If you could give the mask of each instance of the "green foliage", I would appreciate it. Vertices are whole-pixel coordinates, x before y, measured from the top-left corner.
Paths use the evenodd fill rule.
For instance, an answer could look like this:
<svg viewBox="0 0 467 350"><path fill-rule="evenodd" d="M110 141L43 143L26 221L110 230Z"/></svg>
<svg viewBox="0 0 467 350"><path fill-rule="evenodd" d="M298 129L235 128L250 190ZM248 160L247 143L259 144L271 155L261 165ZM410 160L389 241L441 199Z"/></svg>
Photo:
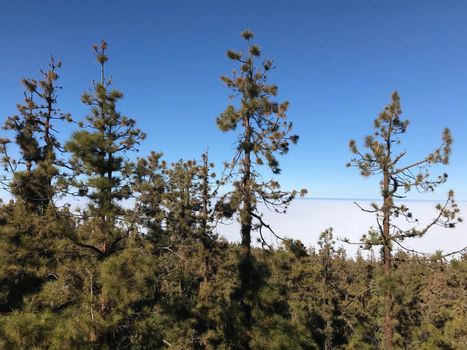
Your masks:
<svg viewBox="0 0 467 350"><path fill-rule="evenodd" d="M66 144L66 148L72 155L70 163L76 178L71 184L79 189L79 193L85 194L91 201L90 211L91 215L99 217L101 221L105 221L104 217L114 217L123 213L116 201L128 198L130 194L130 189L127 182L132 173L132 164L125 160L127 153L135 150L140 141L145 138L145 134L135 127L135 120L122 115L116 110L116 104L124 96L120 91L110 89L111 81L104 76L104 64L107 60L105 53L107 46L103 41L100 47L95 46L97 60L101 65L102 78L100 82L95 84L93 94L83 93L82 102L91 108L90 114L86 118L85 129L75 132Z"/></svg>
<svg viewBox="0 0 467 350"><path fill-rule="evenodd" d="M56 135L55 122L60 121L71 121L71 117L61 112L57 105L57 91L61 88L56 85L59 77L57 71L61 66L61 61L56 61L52 55L47 72L41 69L41 80L29 79L24 79L22 84L26 87L24 103L16 105L19 113L7 118L4 128L15 132L15 141L21 156L20 160L10 156L9 147L11 140L5 138L1 140L0 150L3 154L2 161L5 171L11 175L12 179L3 183L15 197L20 198L34 210L43 210L50 203L59 189L57 180L60 174L59 170L63 163L57 156L57 152L61 153L61 146Z"/></svg>
<svg viewBox="0 0 467 350"><path fill-rule="evenodd" d="M291 135L292 123L287 121L288 102L279 103L275 101L278 90L277 86L268 83L268 73L273 67L272 61L266 60L258 65L257 61L261 54L258 46L252 44L253 33L249 31L244 31L241 36L247 41L247 49L246 54L228 51L227 56L239 66L233 73L232 77L221 76L222 80L232 92L231 98L238 97L239 102L238 107L230 103L224 112L216 119L219 129L225 132L240 129L237 140L237 151L232 161L228 167L228 177L223 181L233 181L234 190L223 196L217 204L219 215L230 218L236 212L243 226L249 227L248 232L253 228L257 228L264 243L261 229L268 229L268 225L263 222L257 208L257 203L266 203L270 205L278 212L284 212L297 193L282 191L278 182L273 180L264 181L256 167L266 163L274 174L278 174L281 170L276 156L288 153L290 144L296 144L299 136ZM250 240L249 233L243 230L244 245L249 245ZM235 178L233 174L240 174L239 178ZM253 225L252 221L257 221L259 225Z"/></svg>

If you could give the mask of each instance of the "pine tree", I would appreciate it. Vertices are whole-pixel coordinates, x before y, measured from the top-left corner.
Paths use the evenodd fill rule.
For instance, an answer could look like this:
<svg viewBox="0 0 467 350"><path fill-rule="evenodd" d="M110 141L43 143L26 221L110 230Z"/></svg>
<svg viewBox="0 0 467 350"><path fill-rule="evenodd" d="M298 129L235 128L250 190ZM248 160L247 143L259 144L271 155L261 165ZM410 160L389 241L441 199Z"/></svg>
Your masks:
<svg viewBox="0 0 467 350"><path fill-rule="evenodd" d="M199 204L198 209L198 238L202 245L203 249L202 255L204 264L203 275L203 288L207 288L213 273L212 258L214 247L218 238L216 234L213 232L215 227L215 214L212 208L212 199L217 194L217 190L212 188L212 183L216 176L215 172L212 171L215 165L209 162L208 151L202 154L202 163L198 167L197 179L199 190L198 198Z"/></svg>
<svg viewBox="0 0 467 350"><path fill-rule="evenodd" d="M135 165L130 160L130 153L136 150L139 143L146 137L135 125L135 121L119 113L116 106L124 94L111 88L111 82L105 74L105 65L108 59L106 55L107 44L103 41L100 46L94 46L96 57L101 69L101 77L99 82L94 84L92 93L83 93L82 102L92 110L81 125L82 129L73 133L71 139L64 145L71 154L70 166L73 170L73 178L69 187L78 189L78 195L87 199L86 207L76 213L69 213L77 217L75 230L65 233L81 254L75 264L80 266L80 277L84 282L79 286L81 295L85 296L81 306L87 316L81 319L87 341L96 344L103 343L116 349L121 342L128 341L131 325L135 322L134 309L142 299L147 299L153 292L153 287L145 285L154 278L145 274L156 266L149 246L145 240L139 237L138 228L130 218L134 216L132 208L123 208L123 201L130 198L132 181ZM122 287L121 291L113 290L119 282ZM147 266L138 273L138 266ZM129 261L134 261L136 265L131 265ZM146 314L140 309L140 315ZM141 289L136 288L139 284Z"/></svg>
<svg viewBox="0 0 467 350"><path fill-rule="evenodd" d="M92 94L84 93L81 101L92 109L82 124L85 129L73 133L72 138L66 144L66 149L72 154L71 165L75 176L72 185L78 188L80 196L86 196L90 201L88 208L85 212L86 221L93 227L86 234L93 233L86 239L90 241L82 246L91 250L99 256L103 257L115 251L119 242L127 237L129 231L119 229L118 220L125 214L120 202L130 197L130 181L133 171L133 164L125 160L130 151L135 151L140 141L146 137L135 125L135 120L122 115L116 109L116 104L124 95L120 92L110 88L111 82L105 75L105 64L108 59L106 52L107 44L103 41L99 47L95 45L96 58L101 68L101 77L100 82L94 84L94 90Z"/></svg>
<svg viewBox="0 0 467 350"><path fill-rule="evenodd" d="M22 308L27 296L33 295L55 274L57 253L56 247L60 240L60 235L56 229L60 220L57 216L57 210L53 202L57 194L62 163L57 154L61 152L61 146L57 139L56 122L70 119L69 115L62 113L58 107L57 96L58 89L57 82L59 77L57 72L62 63L51 57L48 70L41 70L41 80L24 79L22 84L26 87L24 104L17 104L18 114L8 117L4 128L15 133L14 143L6 138L2 139L0 150L3 154L2 162L5 170L4 184L7 191L13 194L13 200L0 206L0 296L0 311L4 312ZM10 156L19 150L17 158Z"/></svg>
<svg viewBox="0 0 467 350"><path fill-rule="evenodd" d="M217 251L217 237L213 233L213 211L210 206L213 194L211 182L215 175L211 170L215 164L210 164L206 153L202 157L202 161L199 165L195 160L179 161L169 164L162 160L162 154L153 153L148 157L138 159L133 188L137 198L136 207L136 220L144 229L146 237L152 242L154 253L165 260L164 269L167 273L162 289L165 307L173 310L173 331L170 337L178 340L172 342L183 347L194 347L210 343L211 336L206 334L212 327L213 291L210 284L214 274Z"/></svg>
<svg viewBox="0 0 467 350"><path fill-rule="evenodd" d="M136 194L135 214L134 221L146 229L146 237L153 242L156 249L160 249L168 244L164 226L164 222L166 214L163 202L166 190L167 172L167 165L166 161L162 159L163 154L152 151L148 157L138 158L133 176L132 192Z"/></svg>
<svg viewBox="0 0 467 350"><path fill-rule="evenodd" d="M344 310L346 317L346 321L349 327L350 331L348 336L349 342L347 346L349 350L372 349L378 348L380 342L378 338L378 334L380 328L377 321L377 316L379 308L379 301L377 297L373 292L378 266L372 250L370 252L369 257L365 259L362 254L361 250L358 250L355 262L351 264L347 278L350 282L347 291L347 296L348 300L344 306Z"/></svg>
<svg viewBox="0 0 467 350"><path fill-rule="evenodd" d="M318 253L320 258L322 299L322 312L324 323L323 331L324 339L324 350L331 350L345 342L345 337L342 318L343 304L342 306L344 292L342 282L339 277L336 266L339 261L340 257L334 248L335 242L333 238L333 229L330 228L321 233L318 243L320 249Z"/></svg>
<svg viewBox="0 0 467 350"><path fill-rule="evenodd" d="M395 219L401 216L410 222L417 223L407 205L396 203L395 199L404 198L400 193L401 189L406 193L413 189L424 192L432 192L440 184L444 183L448 177L445 173L435 179L431 178L428 168L436 164L448 164L451 151L452 138L448 128L443 131L442 144L431 153L421 160L405 165L399 164L406 154L405 150L401 151L397 149L401 142L400 136L406 132L409 122L400 118L402 113L398 94L395 91L392 95L392 101L374 121L375 133L365 138L366 153L360 152L355 141L350 140L350 150L355 156L348 165L358 167L362 176L381 175L382 179L380 184L382 205L373 203L371 208L362 210L376 214L377 228L370 230L369 234L361 239L366 248L377 245L382 246L382 252L384 267L384 292L385 296L384 315L384 350L392 350L394 346L394 291L395 285L393 275L393 254L394 244L403 249L402 243L404 239L423 236L433 226L454 227L455 223L459 221L457 217L459 210L454 200L454 192L450 191L444 204L437 205L438 214L427 226L421 229L415 225L407 229L399 227Z"/></svg>
<svg viewBox="0 0 467 350"><path fill-rule="evenodd" d="M293 125L285 119L289 102L278 103L274 101L278 91L277 86L268 83L268 73L274 67L272 61L266 60L259 65L257 61L261 55L260 48L252 43L253 33L247 30L241 33L247 44L247 52L227 51L227 56L239 66L238 70L234 70L231 78L222 75L222 80L232 92L231 98L238 96L240 100L238 105L229 104L226 109L217 119L217 124L221 131L226 132L240 129L237 140L237 150L230 165L230 172L226 181L232 180L234 189L222 197L217 204L217 209L225 216L231 216L237 213L241 226L241 241L240 284L239 297L243 305L247 329L251 323L251 303L254 296L250 294L254 290L253 264L251 252L251 231L258 230L263 245L267 245L263 235L264 229L274 232L263 220L257 205L262 203L278 211L284 211L296 195L296 191L288 192L282 191L278 182L274 180L263 181L258 169L265 161L274 174L279 174L280 170L277 156L288 152L290 144L295 144L299 137L295 135L289 135ZM246 335L245 344L249 343ZM240 174L236 178L233 174Z"/></svg>
<svg viewBox="0 0 467 350"><path fill-rule="evenodd" d="M22 84L26 87L24 104L17 104L19 114L8 117L4 128L15 132L15 141L19 149L21 159L15 159L9 155L8 145L11 141L7 139L0 140L2 145L0 149L4 156L2 160L6 172L13 176L7 186L15 197L24 201L32 209L43 211L52 200L57 192L56 183L62 163L56 155L63 151L57 138L55 122L64 120L71 121L70 115L62 113L57 105L57 94L60 89L57 85L58 75L57 71L61 66L61 61L56 61L52 55L48 71L41 70L41 80L24 79Z"/></svg>

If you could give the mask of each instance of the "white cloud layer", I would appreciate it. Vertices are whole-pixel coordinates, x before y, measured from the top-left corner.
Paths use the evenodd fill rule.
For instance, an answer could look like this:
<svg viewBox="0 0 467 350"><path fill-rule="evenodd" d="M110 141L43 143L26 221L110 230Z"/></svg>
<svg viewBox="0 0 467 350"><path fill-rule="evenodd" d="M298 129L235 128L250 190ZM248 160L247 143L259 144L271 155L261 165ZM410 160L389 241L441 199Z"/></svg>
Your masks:
<svg viewBox="0 0 467 350"><path fill-rule="evenodd" d="M314 199L298 199L292 203L286 214L279 214L263 209L264 218L280 236L301 240L307 246L315 246L321 232L330 227L334 227L334 238L347 238L351 241L357 242L363 234L367 233L370 227L376 225L374 214L361 211L352 200ZM433 226L424 237L408 239L402 244L408 248L431 253L441 249L445 253L458 250L467 246L467 223L461 223L454 228L448 229L438 226ZM435 206L438 202L426 201L408 201L404 203L410 208L415 218L419 220L417 227L422 228L436 216ZM236 221L231 224L218 226L217 232L230 241L240 241L240 227ZM354 256L359 246L345 244L338 241L336 245L344 247L350 256ZM458 202L461 211L460 216L465 216L467 212L467 202ZM371 200L356 201L363 207L369 207ZM269 235L270 242L277 246L278 242ZM403 227L409 227L400 220L399 224Z"/></svg>

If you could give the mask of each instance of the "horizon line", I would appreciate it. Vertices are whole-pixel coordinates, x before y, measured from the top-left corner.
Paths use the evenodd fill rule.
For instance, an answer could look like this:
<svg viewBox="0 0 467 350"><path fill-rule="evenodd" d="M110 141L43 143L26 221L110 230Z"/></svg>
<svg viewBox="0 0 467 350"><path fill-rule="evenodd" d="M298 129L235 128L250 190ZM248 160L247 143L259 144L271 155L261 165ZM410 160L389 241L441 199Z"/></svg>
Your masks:
<svg viewBox="0 0 467 350"><path fill-rule="evenodd" d="M294 199L305 200L336 200L347 201L379 201L382 199L380 198L365 198L337 197L312 197L306 196L308 197L298 197ZM403 199L397 199L397 201L423 202L443 202L447 200L445 199L414 199L407 198ZM457 199L454 201L459 202L467 202L467 199Z"/></svg>

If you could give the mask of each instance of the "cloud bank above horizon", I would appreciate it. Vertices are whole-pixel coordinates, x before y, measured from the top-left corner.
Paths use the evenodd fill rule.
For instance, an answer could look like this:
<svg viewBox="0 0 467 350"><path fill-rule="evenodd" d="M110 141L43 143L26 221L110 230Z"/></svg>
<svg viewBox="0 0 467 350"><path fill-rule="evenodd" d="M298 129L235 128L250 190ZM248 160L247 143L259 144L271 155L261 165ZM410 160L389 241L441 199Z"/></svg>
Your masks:
<svg viewBox="0 0 467 350"><path fill-rule="evenodd" d="M340 241L338 239L348 238L351 242L358 242L362 235L367 233L371 226L377 225L374 214L364 212L357 207L352 199L298 199L291 204L286 214L278 214L263 208L264 219L274 230L279 236L301 240L306 247L316 246L321 232L330 227L334 228L334 235L338 247L344 247L349 256L355 256L359 245L350 245ZM454 228L446 228L434 225L424 237L407 239L402 243L406 248L428 253L433 253L440 250L446 253L459 250L467 245L467 226L465 222L459 224ZM422 228L436 216L435 205L439 202L433 201L408 201L407 205L418 220L417 227ZM228 240L234 242L240 242L240 225L235 221L228 224L219 224L216 232ZM461 218L467 211L467 202L458 202ZM279 245L280 241L266 233L265 238L275 246ZM358 205L367 208L372 201L367 200L358 200ZM401 221L400 225L404 228L409 228L408 224ZM255 240L256 236L251 237Z"/></svg>

